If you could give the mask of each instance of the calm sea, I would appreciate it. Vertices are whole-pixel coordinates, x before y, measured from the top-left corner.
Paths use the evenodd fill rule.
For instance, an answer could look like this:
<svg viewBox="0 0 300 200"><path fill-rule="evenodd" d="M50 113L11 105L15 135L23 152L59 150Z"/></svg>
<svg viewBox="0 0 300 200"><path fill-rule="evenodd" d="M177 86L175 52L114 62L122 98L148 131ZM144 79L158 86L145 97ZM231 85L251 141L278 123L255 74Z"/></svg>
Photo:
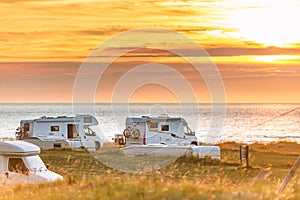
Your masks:
<svg viewBox="0 0 300 200"><path fill-rule="evenodd" d="M213 108L208 104L201 104L197 105L187 104L180 105L176 104L132 104L128 105L124 104L97 104L91 107L87 107L81 104L80 113L90 113L97 117L100 126L94 127L101 137L110 140L115 134L122 133L125 127L125 118L128 116L140 116L144 115L157 116L164 113L174 117L181 116L185 118L192 130L194 130L201 141L206 142L213 138L219 141L226 141L261 142L267 142L284 140L300 142L300 104L226 104L226 117L222 114L212 114L212 110L217 108ZM78 113L78 109L71 104L0 104L0 138L8 137L13 138L15 134L15 130L19 125L20 120L25 119L34 119L43 116L55 117L56 116L72 116ZM213 133L210 129L215 126L222 127L221 132ZM216 117L221 123L224 118L224 124L213 124Z"/></svg>

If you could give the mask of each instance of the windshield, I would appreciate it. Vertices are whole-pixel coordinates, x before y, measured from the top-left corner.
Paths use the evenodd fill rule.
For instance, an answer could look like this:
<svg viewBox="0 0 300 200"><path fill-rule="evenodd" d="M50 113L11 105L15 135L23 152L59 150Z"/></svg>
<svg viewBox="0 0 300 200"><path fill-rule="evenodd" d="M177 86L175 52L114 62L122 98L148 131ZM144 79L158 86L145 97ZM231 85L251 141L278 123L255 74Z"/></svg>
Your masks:
<svg viewBox="0 0 300 200"><path fill-rule="evenodd" d="M37 155L34 156L30 156L24 157L24 161L31 172L42 171L48 170L47 169L40 157Z"/></svg>
<svg viewBox="0 0 300 200"><path fill-rule="evenodd" d="M85 135L90 136L95 136L96 135L94 131L90 128L89 127L85 127Z"/></svg>
<svg viewBox="0 0 300 200"><path fill-rule="evenodd" d="M192 129L188 128L190 127L184 126L184 131L185 135L194 136L195 136L195 133L190 130Z"/></svg>

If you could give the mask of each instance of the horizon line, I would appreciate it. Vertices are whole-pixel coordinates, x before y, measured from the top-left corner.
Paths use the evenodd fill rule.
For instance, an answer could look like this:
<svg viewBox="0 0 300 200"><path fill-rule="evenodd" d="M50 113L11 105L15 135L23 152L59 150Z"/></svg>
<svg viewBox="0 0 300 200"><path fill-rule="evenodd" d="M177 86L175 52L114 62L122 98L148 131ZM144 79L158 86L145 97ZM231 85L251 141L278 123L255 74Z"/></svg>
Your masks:
<svg viewBox="0 0 300 200"><path fill-rule="evenodd" d="M215 103L211 102L195 102L197 103L191 102L187 102L183 103L177 102L135 102L131 103L125 102L113 102L115 103L109 102L103 102L85 103L81 103L63 102L0 102L0 105L9 104L71 104L69 105L76 104L300 104L300 102L219 102Z"/></svg>

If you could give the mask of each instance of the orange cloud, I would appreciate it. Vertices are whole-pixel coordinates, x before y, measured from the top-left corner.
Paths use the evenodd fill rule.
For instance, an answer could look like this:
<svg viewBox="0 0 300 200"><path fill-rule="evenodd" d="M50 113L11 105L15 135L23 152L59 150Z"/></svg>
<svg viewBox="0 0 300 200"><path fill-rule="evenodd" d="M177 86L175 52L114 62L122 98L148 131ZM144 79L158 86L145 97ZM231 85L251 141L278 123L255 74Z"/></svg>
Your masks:
<svg viewBox="0 0 300 200"><path fill-rule="evenodd" d="M204 47L218 66L224 80L229 101L278 102L300 102L298 94L299 82L300 39L298 26L294 24L300 11L300 5L291 0L284 2L283 10L293 10L289 13L283 13L285 21L279 20L280 24L274 24L270 18L263 18L254 22L252 16L246 14L253 13L265 16L264 11L269 14L281 7L282 2L276 1L272 3L267 2L247 1L240 2L228 0L220 1L215 0L205 1L172 1L168 0L160 1L155 0L139 1L130 0L122 1L74 0L70 1L64 0L5 0L0 2L0 82L1 102L71 102L73 86L76 73L80 65L93 49L111 37L122 31L146 27L168 28L184 34ZM155 49L148 49L146 44L145 48L125 55L114 63L114 67L107 71L104 79L106 85L99 85L96 95L96 100L110 102L111 90L124 72L139 64L152 62L171 65L186 78L197 91L198 100L209 101L210 97L204 82L196 75L191 67L182 59L173 54ZM140 101L149 99L156 101L159 96L153 96L155 90L164 91L164 89L153 86L149 86L138 90L134 97L135 101ZM108 55L96 55L102 59L132 45L131 41L125 41L120 46L107 46ZM180 48L193 54L194 49L189 49L189 45L174 40L172 44L176 48ZM173 96L166 91L169 96L162 100L174 102ZM148 74L155 75L159 72L149 69ZM145 37L145 42L151 45L151 39ZM269 30L280 30L272 35ZM166 78L176 82L171 76ZM279 16L277 12L271 16ZM271 23L261 26L265 22Z"/></svg>

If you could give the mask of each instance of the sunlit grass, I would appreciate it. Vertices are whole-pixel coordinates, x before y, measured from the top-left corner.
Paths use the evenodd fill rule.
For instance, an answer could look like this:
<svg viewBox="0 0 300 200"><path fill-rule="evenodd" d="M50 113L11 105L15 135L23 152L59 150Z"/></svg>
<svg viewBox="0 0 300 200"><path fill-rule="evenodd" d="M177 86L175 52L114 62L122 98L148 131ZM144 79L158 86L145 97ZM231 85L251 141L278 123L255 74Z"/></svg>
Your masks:
<svg viewBox="0 0 300 200"><path fill-rule="evenodd" d="M115 170L104 165L93 157L88 151L64 149L59 149L43 151L41 156L45 163L49 163L51 170L63 175L65 180L57 182L26 185L17 185L10 188L5 187L0 190L0 199L300 199L300 186L297 182L300 177L299 171L289 184L284 193L278 194L277 190L282 180L299 155L300 145L283 143L266 145L254 144L250 146L250 167L246 168L239 165L239 157L238 144L230 143L222 144L222 160L218 161L207 158L201 159L194 157L180 157L177 161L166 167L152 173L127 173ZM296 148L293 153L287 150L291 148Z"/></svg>

